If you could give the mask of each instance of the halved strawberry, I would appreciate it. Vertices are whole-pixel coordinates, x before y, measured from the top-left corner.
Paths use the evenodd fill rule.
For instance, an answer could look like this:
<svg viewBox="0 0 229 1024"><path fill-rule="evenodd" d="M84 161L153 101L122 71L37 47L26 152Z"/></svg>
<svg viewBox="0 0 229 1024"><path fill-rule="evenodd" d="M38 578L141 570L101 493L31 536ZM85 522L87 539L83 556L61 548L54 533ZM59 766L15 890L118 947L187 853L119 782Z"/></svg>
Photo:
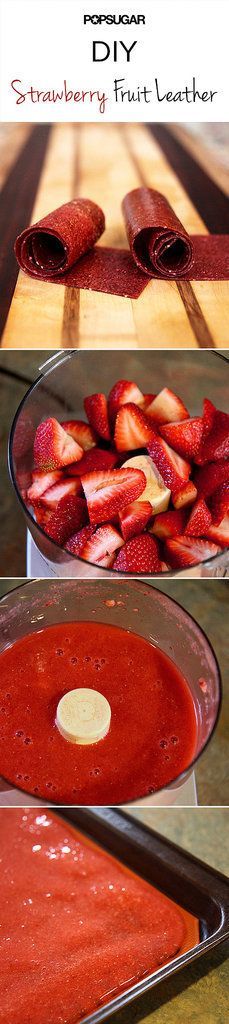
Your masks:
<svg viewBox="0 0 229 1024"><path fill-rule="evenodd" d="M186 520L186 513L183 511L174 511L172 510L167 512L156 515L152 527L150 527L150 532L154 534L160 539L164 539L168 537L172 538L183 533Z"/></svg>
<svg viewBox="0 0 229 1024"><path fill-rule="evenodd" d="M225 482L215 491L209 501L209 504L211 512L212 520L215 525L219 525L224 517L229 511L229 483Z"/></svg>
<svg viewBox="0 0 229 1024"><path fill-rule="evenodd" d="M105 440L110 440L110 430L108 416L107 400L104 394L100 393L95 393L95 394L88 396L84 399L84 408L90 424L97 434Z"/></svg>
<svg viewBox="0 0 229 1024"><path fill-rule="evenodd" d="M184 420L190 416L188 411L179 397L169 389L165 387L159 392L148 407L147 410L147 415L153 418L154 422L158 424L169 423L176 421Z"/></svg>
<svg viewBox="0 0 229 1024"><path fill-rule="evenodd" d="M65 421L61 424L63 428L81 447L85 451L89 450L96 445L96 435L91 426L87 423L83 421L77 420L72 420L70 421Z"/></svg>
<svg viewBox="0 0 229 1024"><path fill-rule="evenodd" d="M182 483L188 479L191 471L191 465L183 459L176 453L170 447L162 438L153 431L152 437L148 446L148 450L149 454L155 463L162 476L163 480L167 487L173 491L182 485Z"/></svg>
<svg viewBox="0 0 229 1024"><path fill-rule="evenodd" d="M127 468L104 472L93 472L82 476L81 480L87 502L90 521L94 525L99 523L106 522L115 517L124 506L138 498L143 491L146 485L146 478L142 471Z"/></svg>
<svg viewBox="0 0 229 1024"><path fill-rule="evenodd" d="M196 499L197 495L197 488L191 480L184 483L173 492L172 497L173 504L176 510L179 510L188 505L193 503Z"/></svg>
<svg viewBox="0 0 229 1024"><path fill-rule="evenodd" d="M100 527L87 539L84 547L81 553L82 558L93 563L99 563L106 558L110 556L124 544L123 538L113 525L107 524Z"/></svg>
<svg viewBox="0 0 229 1024"><path fill-rule="evenodd" d="M229 463L222 461L215 463L211 463L202 467L195 472L194 481L196 485L199 497L209 498L221 485L221 484L229 480Z"/></svg>
<svg viewBox="0 0 229 1024"><path fill-rule="evenodd" d="M204 499L198 499L194 504L184 531L187 535L196 537L200 537L205 535L209 528L211 524L211 514L208 508Z"/></svg>
<svg viewBox="0 0 229 1024"><path fill-rule="evenodd" d="M121 527L122 534L125 540L128 540L132 537L138 534L141 534L152 516L152 507L149 501L136 501L123 508L119 514L119 518Z"/></svg>
<svg viewBox="0 0 229 1024"><path fill-rule="evenodd" d="M146 415L142 410L132 403L128 403L121 407L116 416L114 439L117 451L130 451L144 447L149 444L152 434L152 427Z"/></svg>
<svg viewBox="0 0 229 1024"><path fill-rule="evenodd" d="M63 480L46 490L44 494L39 499L40 504L46 507L51 508L56 508L56 507L62 498L72 494L77 496L81 490L81 484L80 480L76 477L72 479L70 478L61 479Z"/></svg>
<svg viewBox="0 0 229 1024"><path fill-rule="evenodd" d="M112 388L108 396L108 409L111 426L113 427L119 407L131 402L138 406L143 404L144 398L143 394L135 383L125 380L118 380Z"/></svg>
<svg viewBox="0 0 229 1024"><path fill-rule="evenodd" d="M49 488L56 483L57 483L62 479L64 479L62 471L54 471L47 473L43 471L32 472L32 483L27 492L27 497L28 501L32 504L40 498L45 492Z"/></svg>
<svg viewBox="0 0 229 1024"><path fill-rule="evenodd" d="M147 412L148 407L149 407L156 397L156 394L150 393L146 394L144 394L143 397L144 400L142 406L144 412Z"/></svg>
<svg viewBox="0 0 229 1024"><path fill-rule="evenodd" d="M165 553L165 557L167 557L172 569L180 569L194 566L203 561L208 560L217 555L219 549L215 544L210 542L209 540L197 538L191 538L183 535L176 538L167 540L164 545Z"/></svg>
<svg viewBox="0 0 229 1024"><path fill-rule="evenodd" d="M229 456L229 415L225 413L216 410L214 417L212 428L201 445L200 450L196 459L197 463L201 465L209 462L213 462L228 458Z"/></svg>
<svg viewBox="0 0 229 1024"><path fill-rule="evenodd" d="M61 545L65 544L69 537L85 523L87 518L87 513L86 502L82 499L74 495L70 495L62 498L55 509L48 513L48 518L46 519L45 528L49 537L57 543Z"/></svg>
<svg viewBox="0 0 229 1024"><path fill-rule="evenodd" d="M34 446L34 461L36 469L48 472L63 467L80 459L83 453L82 449L65 431L55 418L50 418L40 423L36 431Z"/></svg>
<svg viewBox="0 0 229 1024"><path fill-rule="evenodd" d="M98 447L94 447L86 452L85 452L82 458L73 466L69 466L69 472L73 475L81 476L92 471L99 471L111 469L114 467L118 460L118 453L101 449Z"/></svg>
<svg viewBox="0 0 229 1024"><path fill-rule="evenodd" d="M214 525L211 525L207 532L206 536L209 540L217 543L221 548L225 548L229 547L229 515L227 514L218 526Z"/></svg>
<svg viewBox="0 0 229 1024"><path fill-rule="evenodd" d="M197 417L160 426L160 434L171 446L179 454L185 458L193 460L198 453L200 448L203 426L201 417Z"/></svg>
<svg viewBox="0 0 229 1024"><path fill-rule="evenodd" d="M119 552L115 560L113 568L118 571L130 573L133 575L136 573L160 573L160 561L156 542L152 536L148 533L144 533L129 540Z"/></svg>
<svg viewBox="0 0 229 1024"><path fill-rule="evenodd" d="M77 532L72 535L68 540L66 544L66 549L73 555L77 556L81 556L82 551L85 546L86 542L91 536L93 532L93 528L89 523Z"/></svg>

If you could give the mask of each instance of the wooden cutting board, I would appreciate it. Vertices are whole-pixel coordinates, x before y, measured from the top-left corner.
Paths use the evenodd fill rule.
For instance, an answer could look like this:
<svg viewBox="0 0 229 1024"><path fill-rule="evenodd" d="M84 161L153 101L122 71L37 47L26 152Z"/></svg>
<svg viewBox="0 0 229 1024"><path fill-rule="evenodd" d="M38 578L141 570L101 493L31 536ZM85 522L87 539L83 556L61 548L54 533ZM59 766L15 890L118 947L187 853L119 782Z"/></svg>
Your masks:
<svg viewBox="0 0 229 1024"><path fill-rule="evenodd" d="M228 346L228 320L226 309L228 302L228 282L201 282L179 283L150 280L141 296L135 300L34 281L20 272L13 288L2 338L2 348L44 348L74 347L82 349L191 348L223 348ZM147 126L103 124L83 125L54 125L50 130L30 218L31 224L77 194L89 197L102 206L105 213L107 227L100 244L126 248L127 243L121 209L122 198L128 191L144 183L164 193L187 230L191 233L207 233L207 228L181 180ZM17 125L17 138L10 168L8 160L6 173L15 173L19 142ZM10 267L15 276L15 263L11 260ZM13 212L9 208L9 221Z"/></svg>

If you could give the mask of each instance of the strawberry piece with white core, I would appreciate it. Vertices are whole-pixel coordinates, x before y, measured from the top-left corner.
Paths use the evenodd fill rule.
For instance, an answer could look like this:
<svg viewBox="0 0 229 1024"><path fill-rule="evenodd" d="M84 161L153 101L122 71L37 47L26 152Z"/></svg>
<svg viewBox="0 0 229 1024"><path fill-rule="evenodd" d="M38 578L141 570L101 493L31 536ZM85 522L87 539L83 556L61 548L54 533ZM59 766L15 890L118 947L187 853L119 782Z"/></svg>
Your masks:
<svg viewBox="0 0 229 1024"><path fill-rule="evenodd" d="M167 557L172 569L180 569L194 566L203 561L208 560L216 556L219 550L218 546L205 539L186 537L188 536L180 536L176 538L167 540L165 543L165 557Z"/></svg>
<svg viewBox="0 0 229 1024"><path fill-rule="evenodd" d="M183 533L186 520L186 515L185 511L174 511L173 510L156 515L152 526L149 531L160 539L172 538Z"/></svg>
<svg viewBox="0 0 229 1024"><path fill-rule="evenodd" d="M86 560L94 563L101 563L101 560L110 556L124 544L124 541L120 534L111 523L100 527L86 540L85 545L82 550L81 556Z"/></svg>
<svg viewBox="0 0 229 1024"><path fill-rule="evenodd" d="M115 470L102 473L93 472L82 477L81 480L86 498L90 522L94 525L104 523L117 516L120 510L132 501L136 500L145 489L146 479L144 473L137 469L123 469Z"/></svg>
<svg viewBox="0 0 229 1024"><path fill-rule="evenodd" d="M69 473L80 477L85 474L95 471L99 471L111 469L117 464L118 458L117 452L115 452L97 447L94 447L85 452L79 462L69 467Z"/></svg>
<svg viewBox="0 0 229 1024"><path fill-rule="evenodd" d="M70 495L78 495L81 491L81 484L80 480L76 477L72 479L70 477L63 479L59 483L55 484L45 491L45 493L41 496L40 500L41 504L49 508L55 508L63 497Z"/></svg>
<svg viewBox="0 0 229 1024"><path fill-rule="evenodd" d="M174 491L178 489L189 477L191 470L190 464L183 459L175 452L170 447L161 437L154 432L148 447L148 452L154 463L161 474L165 485L171 490Z"/></svg>
<svg viewBox="0 0 229 1024"><path fill-rule="evenodd" d="M191 504L196 500L197 496L197 488L193 482L188 480L188 481L184 483L173 492L172 497L173 504L175 509L179 510Z"/></svg>
<svg viewBox="0 0 229 1024"><path fill-rule="evenodd" d="M88 396L84 399L84 408L90 424L93 430L104 440L110 440L110 431L108 415L108 409L106 396L101 393L95 393L94 395Z"/></svg>
<svg viewBox="0 0 229 1024"><path fill-rule="evenodd" d="M32 504L42 497L43 494L55 484L59 482L64 479L62 471L54 471L47 473L43 471L32 472L32 483L27 492L27 500Z"/></svg>
<svg viewBox="0 0 229 1024"><path fill-rule="evenodd" d="M111 424L113 428L119 407L128 403L133 403L140 407L144 402L144 396L136 384L126 380L119 380L112 388L108 397L108 411Z"/></svg>
<svg viewBox="0 0 229 1024"><path fill-rule="evenodd" d="M150 502L152 514L156 512L162 512L167 510L169 503L171 493L170 489L165 486L164 481L156 466L153 462L149 455L138 455L140 456L135 456L125 461L122 468L129 468L141 470L144 474L146 479L146 486L139 499L140 502Z"/></svg>
<svg viewBox="0 0 229 1024"><path fill-rule="evenodd" d="M127 540L134 536L143 532L152 516L152 507L149 501L143 501L139 500L130 504L119 513L119 518L122 534L125 540Z"/></svg>
<svg viewBox="0 0 229 1024"><path fill-rule="evenodd" d="M63 428L82 448L84 452L91 449L97 442L96 435L89 424L83 421L75 420L65 421L61 424Z"/></svg>
<svg viewBox="0 0 229 1024"><path fill-rule="evenodd" d="M203 423L201 417L192 418L183 421L171 423L161 426L160 431L161 435L170 446L182 457L186 459L195 459L200 449L203 429Z"/></svg>
<svg viewBox="0 0 229 1024"><path fill-rule="evenodd" d="M207 538L217 544L222 548L229 547L229 514L226 514L219 525L212 524L206 533Z"/></svg>
<svg viewBox="0 0 229 1024"><path fill-rule="evenodd" d="M152 434L152 428L147 416L140 408L133 404L129 403L121 407L117 414L115 425L114 440L117 451L124 452L146 447L150 442Z"/></svg>
<svg viewBox="0 0 229 1024"><path fill-rule="evenodd" d="M34 456L35 468L47 472L58 469L79 460L83 454L83 450L65 431L55 418L50 418L45 421L41 422L37 428L34 443Z"/></svg>
<svg viewBox="0 0 229 1024"><path fill-rule="evenodd" d="M154 421L158 425L166 423L171 423L175 421L179 421L184 420L190 416L188 411L179 397L169 389L165 387L159 392L147 408L147 413Z"/></svg>

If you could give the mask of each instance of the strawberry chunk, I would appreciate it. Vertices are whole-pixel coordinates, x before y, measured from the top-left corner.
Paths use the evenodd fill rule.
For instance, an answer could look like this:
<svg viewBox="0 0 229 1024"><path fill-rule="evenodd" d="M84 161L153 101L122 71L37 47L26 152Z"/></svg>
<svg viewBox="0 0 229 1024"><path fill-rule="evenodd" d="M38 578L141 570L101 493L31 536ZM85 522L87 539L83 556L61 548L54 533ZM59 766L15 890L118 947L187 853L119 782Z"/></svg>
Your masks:
<svg viewBox="0 0 229 1024"><path fill-rule="evenodd" d="M176 510L180 510L187 505L192 504L195 500L197 496L197 488L192 481L187 481L178 488L173 492L172 497L173 504Z"/></svg>
<svg viewBox="0 0 229 1024"><path fill-rule="evenodd" d="M186 535L200 537L206 534L211 524L211 514L208 508L204 499L198 499L194 504L184 531Z"/></svg>
<svg viewBox="0 0 229 1024"><path fill-rule="evenodd" d="M161 426L160 431L161 435L178 454L188 459L194 459L199 451L202 437L203 425L201 417L196 417L196 418L184 420L180 422L175 422Z"/></svg>
<svg viewBox="0 0 229 1024"><path fill-rule="evenodd" d="M122 534L125 540L127 540L136 535L141 534L152 516L152 507L150 501L135 501L127 506L120 512L119 517Z"/></svg>
<svg viewBox="0 0 229 1024"><path fill-rule="evenodd" d="M73 555L77 556L81 556L82 551L85 546L86 542L91 536L93 532L93 528L89 523L80 530L72 535L68 540L66 544L66 549Z"/></svg>
<svg viewBox="0 0 229 1024"><path fill-rule="evenodd" d="M179 488L184 481L188 480L191 470L191 465L173 451L165 441L154 432L153 432L150 444L148 444L148 450L149 454L155 463L167 487L173 491Z"/></svg>
<svg viewBox="0 0 229 1024"><path fill-rule="evenodd" d="M46 512L47 518L43 520L44 528L50 538L61 546L65 544L69 537L85 523L87 518L87 513L86 502L82 499L74 495L70 495L62 498L54 510L48 512L48 517Z"/></svg>
<svg viewBox="0 0 229 1024"><path fill-rule="evenodd" d="M160 561L156 542L152 536L148 533L144 533L139 536L130 539L119 552L114 563L114 569L119 571L133 574L138 573L160 573Z"/></svg>
<svg viewBox="0 0 229 1024"><path fill-rule="evenodd" d="M226 548L229 547L229 516L227 513L224 517L220 525L216 526L215 524L210 526L208 530L206 535L209 540L213 541L217 544L222 548Z"/></svg>
<svg viewBox="0 0 229 1024"><path fill-rule="evenodd" d="M34 446L34 460L36 469L48 472L65 466L80 459L83 453L82 449L65 431L55 418L50 418L40 423L36 431Z"/></svg>
<svg viewBox="0 0 229 1024"><path fill-rule="evenodd" d="M183 535L173 539L168 539L165 543L165 557L167 557L172 569L186 568L198 565L200 562L208 560L217 555L218 551L218 546L206 539L195 538L191 538Z"/></svg>
<svg viewBox="0 0 229 1024"><path fill-rule="evenodd" d="M116 446L117 451L128 451L140 448L145 447L149 444L152 434L152 427L146 415L142 410L132 403L128 403L120 408L117 414L115 425L114 441Z"/></svg>
<svg viewBox="0 0 229 1024"><path fill-rule="evenodd" d="M183 533L186 520L186 513L183 511L174 511L172 510L167 512L156 515L154 520L153 525L150 529L151 532L161 539L169 538L170 537L172 538Z"/></svg>
<svg viewBox="0 0 229 1024"><path fill-rule="evenodd" d="M84 408L90 424L93 430L101 437L105 440L110 440L110 430L108 416L107 400L104 394L100 393L95 393L94 395L88 396L84 399Z"/></svg>
<svg viewBox="0 0 229 1024"><path fill-rule="evenodd" d="M80 481L76 478L71 479L67 478L61 481L48 489L45 492L40 498L40 503L46 507L51 508L56 508L56 507L62 498L72 494L77 495L81 490L81 485Z"/></svg>
<svg viewBox="0 0 229 1024"><path fill-rule="evenodd" d="M196 485L199 497L209 498L221 485L229 480L229 463L222 461L215 463L211 463L198 469L195 473L194 481Z"/></svg>
<svg viewBox="0 0 229 1024"><path fill-rule="evenodd" d="M94 525L108 521L118 515L120 509L130 502L138 498L146 486L146 479L144 473L140 470L134 470L129 468L104 472L93 472L82 476L81 480L84 491L86 497L90 522Z"/></svg>
<svg viewBox="0 0 229 1024"><path fill-rule="evenodd" d="M84 451L90 450L94 446L96 445L96 435L89 424L83 421L77 420L72 420L70 421L65 421L61 424L63 428L80 446Z"/></svg>
<svg viewBox="0 0 229 1024"><path fill-rule="evenodd" d="M143 399L144 399L142 407L144 412L147 412L148 408L154 400L156 398L156 394L150 393L143 395Z"/></svg>
<svg viewBox="0 0 229 1024"><path fill-rule="evenodd" d="M123 539L120 534L112 524L107 524L100 527L86 540L86 543L82 551L81 557L90 562L98 564L103 560L110 556L121 547L124 543Z"/></svg>
<svg viewBox="0 0 229 1024"><path fill-rule="evenodd" d="M204 442L206 438L212 429L215 415L216 409L212 402L206 398L203 403L203 408L202 421L203 425L202 442Z"/></svg>
<svg viewBox="0 0 229 1024"><path fill-rule="evenodd" d="M112 388L108 397L108 409L111 426L113 427L114 425L117 413L120 407L128 403L133 403L138 406L143 404L144 398L143 394L135 383L125 380L118 380Z"/></svg>
<svg viewBox="0 0 229 1024"><path fill-rule="evenodd" d="M63 475L61 471L54 471L47 473L43 471L32 472L32 483L27 492L27 500L32 504L38 500L44 493L56 483L63 479Z"/></svg>
<svg viewBox="0 0 229 1024"><path fill-rule="evenodd" d="M184 420L190 416L188 411L179 397L169 389L164 387L157 395L147 409L147 413L154 421L158 425L171 422Z"/></svg>
<svg viewBox="0 0 229 1024"><path fill-rule="evenodd" d="M86 451L81 459L73 466L69 466L69 472L74 475L80 476L93 471L99 471L112 469L115 465L117 463L118 457L117 453L101 449L97 447L94 447L90 450Z"/></svg>
<svg viewBox="0 0 229 1024"><path fill-rule="evenodd" d="M214 417L212 428L201 445L199 454L196 460L199 464L203 464L210 462L218 461L229 457L229 415L225 413L216 410Z"/></svg>
<svg viewBox="0 0 229 1024"><path fill-rule="evenodd" d="M215 491L210 499L209 503L211 512L212 520L215 525L219 525L224 517L229 511L229 483L225 482Z"/></svg>

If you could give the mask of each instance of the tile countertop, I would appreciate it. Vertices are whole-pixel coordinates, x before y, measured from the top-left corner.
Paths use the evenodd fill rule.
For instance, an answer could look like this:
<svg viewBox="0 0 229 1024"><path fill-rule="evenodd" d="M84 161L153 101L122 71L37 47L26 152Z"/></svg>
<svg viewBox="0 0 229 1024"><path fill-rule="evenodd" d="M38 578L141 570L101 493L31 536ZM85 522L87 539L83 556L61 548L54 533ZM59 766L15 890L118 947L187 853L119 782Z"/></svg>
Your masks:
<svg viewBox="0 0 229 1024"><path fill-rule="evenodd" d="M228 959L229 943L225 943L203 960L191 965L182 973L173 976L156 989L128 1008L113 1017L113 1024L185 1024L199 1024L201 1018L201 1024L226 1024L228 1013ZM132 812L134 817L151 827L224 873L228 873L229 823L229 811L220 808L182 809L181 808L139 810ZM221 835L222 842L218 841Z"/></svg>
<svg viewBox="0 0 229 1024"><path fill-rule="evenodd" d="M228 805L229 724L229 654L223 629L226 625L227 617L229 591L227 582L221 581L188 580L180 581L171 581L154 581L153 585L179 602L195 618L206 633L214 649L220 665L223 683L223 700L221 712L216 731L208 747L201 757L196 767L196 780L198 801L199 805ZM15 579L9 580L0 580L0 597L21 583L20 579Z"/></svg>

